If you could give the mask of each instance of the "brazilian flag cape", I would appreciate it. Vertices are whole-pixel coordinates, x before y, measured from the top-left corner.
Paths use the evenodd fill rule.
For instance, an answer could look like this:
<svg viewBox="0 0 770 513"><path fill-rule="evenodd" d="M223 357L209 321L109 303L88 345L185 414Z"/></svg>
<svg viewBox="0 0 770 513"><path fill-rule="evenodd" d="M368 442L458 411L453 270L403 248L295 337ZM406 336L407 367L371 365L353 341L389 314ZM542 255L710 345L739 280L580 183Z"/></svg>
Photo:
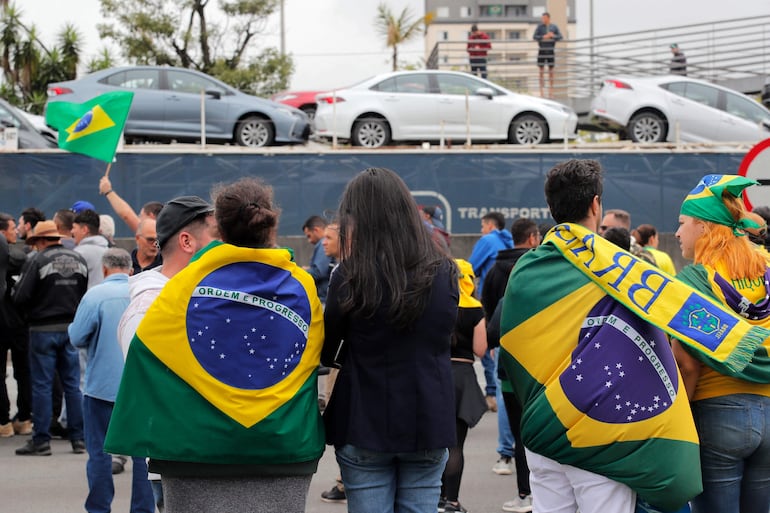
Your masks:
<svg viewBox="0 0 770 513"><path fill-rule="evenodd" d="M770 331L751 326L683 283L578 225L564 224L554 227L541 246L523 256L512 271L504 299L501 323L501 361L522 405L522 440L527 448L546 457L608 477L631 487L642 501L664 511L675 511L702 491L698 439L684 387L664 330L698 351L735 369L745 368L757 344L770 335Z"/></svg>
<svg viewBox="0 0 770 513"><path fill-rule="evenodd" d="M676 278L686 283L717 301L727 305L733 310L745 318L748 323L758 326L770 326L770 269L766 270L765 275L760 279L755 280L754 286L763 288L766 292L765 299L756 304L745 298L736 290L728 279L722 276L713 269L699 264L686 266ZM766 339L763 344L757 346L750 362L743 370L737 372L720 362L706 357L697 351L688 350L693 356L719 373L738 378L755 383L765 384L770 383L770 339Z"/></svg>
<svg viewBox="0 0 770 513"><path fill-rule="evenodd" d="M277 465L309 462L319 459L324 449L324 434L317 403L317 371L324 335L322 309L312 277L294 263L289 249L249 249L216 242L203 249L190 264L167 283L144 317L131 343L105 442L105 452L180 462L244 465Z"/></svg>

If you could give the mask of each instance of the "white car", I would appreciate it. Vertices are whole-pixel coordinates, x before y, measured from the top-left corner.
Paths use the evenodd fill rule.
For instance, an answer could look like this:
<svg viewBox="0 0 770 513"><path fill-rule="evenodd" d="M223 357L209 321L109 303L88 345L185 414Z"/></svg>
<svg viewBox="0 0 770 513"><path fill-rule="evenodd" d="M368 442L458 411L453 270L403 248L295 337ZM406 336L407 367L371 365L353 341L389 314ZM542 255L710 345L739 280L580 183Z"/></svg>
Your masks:
<svg viewBox="0 0 770 513"><path fill-rule="evenodd" d="M608 77L603 81L602 88L591 104L591 121L594 125L623 133L634 142L649 143L678 140L690 142L728 141L733 142L756 142L770 137L770 111L757 102L738 92L701 80L674 75L653 77L628 77L620 76Z"/></svg>
<svg viewBox="0 0 770 513"><path fill-rule="evenodd" d="M576 136L577 116L573 110L557 102L512 92L490 82L465 73L433 70L388 72L350 87L316 96L318 106L315 118L316 132L319 137L349 139L355 145L376 148L386 145L393 141L424 141L453 140L455 144L464 142L469 135L472 141L505 141L518 144L538 144Z"/></svg>

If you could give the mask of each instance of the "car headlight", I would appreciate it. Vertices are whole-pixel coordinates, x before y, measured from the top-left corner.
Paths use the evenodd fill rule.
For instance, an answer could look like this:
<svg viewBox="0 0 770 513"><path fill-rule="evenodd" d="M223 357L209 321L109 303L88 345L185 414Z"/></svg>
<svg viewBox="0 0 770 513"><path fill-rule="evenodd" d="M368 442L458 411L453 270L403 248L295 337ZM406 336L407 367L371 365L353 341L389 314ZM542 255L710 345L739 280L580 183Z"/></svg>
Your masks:
<svg viewBox="0 0 770 513"><path fill-rule="evenodd" d="M543 104L553 110L566 114L568 117L576 113L570 108L561 104L555 103L549 103L551 102Z"/></svg>

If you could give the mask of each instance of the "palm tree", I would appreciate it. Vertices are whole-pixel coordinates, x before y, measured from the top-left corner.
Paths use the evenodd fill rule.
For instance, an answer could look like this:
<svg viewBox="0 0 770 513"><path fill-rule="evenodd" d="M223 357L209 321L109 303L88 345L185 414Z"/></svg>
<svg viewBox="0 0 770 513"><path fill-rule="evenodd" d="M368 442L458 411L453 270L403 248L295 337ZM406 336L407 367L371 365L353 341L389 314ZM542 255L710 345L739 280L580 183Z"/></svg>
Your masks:
<svg viewBox="0 0 770 513"><path fill-rule="evenodd" d="M398 17L395 16L389 7L384 3L380 3L378 7L377 16L375 20L375 26L379 34L385 36L387 46L392 48L392 68L395 72L398 68L398 45L406 42L414 37L418 34L420 29L429 25L433 18L433 14L429 13L418 19L414 20L413 15L408 7L404 8Z"/></svg>

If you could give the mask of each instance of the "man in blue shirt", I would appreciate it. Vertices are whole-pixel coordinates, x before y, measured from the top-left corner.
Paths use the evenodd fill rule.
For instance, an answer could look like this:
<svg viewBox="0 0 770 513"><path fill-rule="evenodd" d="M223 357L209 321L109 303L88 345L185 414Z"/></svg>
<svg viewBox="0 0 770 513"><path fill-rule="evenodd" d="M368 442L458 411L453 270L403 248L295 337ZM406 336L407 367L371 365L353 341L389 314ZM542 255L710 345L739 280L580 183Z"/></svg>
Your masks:
<svg viewBox="0 0 770 513"><path fill-rule="evenodd" d="M89 290L83 297L78 307L73 321L68 328L69 337L75 347L86 349L87 353L83 399L83 413L86 448L89 456L86 468L89 490L85 505L86 510L90 513L110 512L114 493L114 485L112 477L112 457L103 450L104 441L121 378L124 363L122 351L117 337L119 320L129 303L128 277L132 267L131 255L121 248L112 248L105 251L101 258L104 281ZM155 506L151 487L147 477L147 466L144 458L134 456L131 502L131 513L153 513Z"/></svg>
<svg viewBox="0 0 770 513"><path fill-rule="evenodd" d="M324 237L324 233L327 223L322 217L315 215L307 219L302 227L304 233L310 243L314 245L313 254L309 266L304 267L313 278L315 282L319 299L323 303L325 303L331 272L330 257L326 256L323 247L322 241Z"/></svg>

